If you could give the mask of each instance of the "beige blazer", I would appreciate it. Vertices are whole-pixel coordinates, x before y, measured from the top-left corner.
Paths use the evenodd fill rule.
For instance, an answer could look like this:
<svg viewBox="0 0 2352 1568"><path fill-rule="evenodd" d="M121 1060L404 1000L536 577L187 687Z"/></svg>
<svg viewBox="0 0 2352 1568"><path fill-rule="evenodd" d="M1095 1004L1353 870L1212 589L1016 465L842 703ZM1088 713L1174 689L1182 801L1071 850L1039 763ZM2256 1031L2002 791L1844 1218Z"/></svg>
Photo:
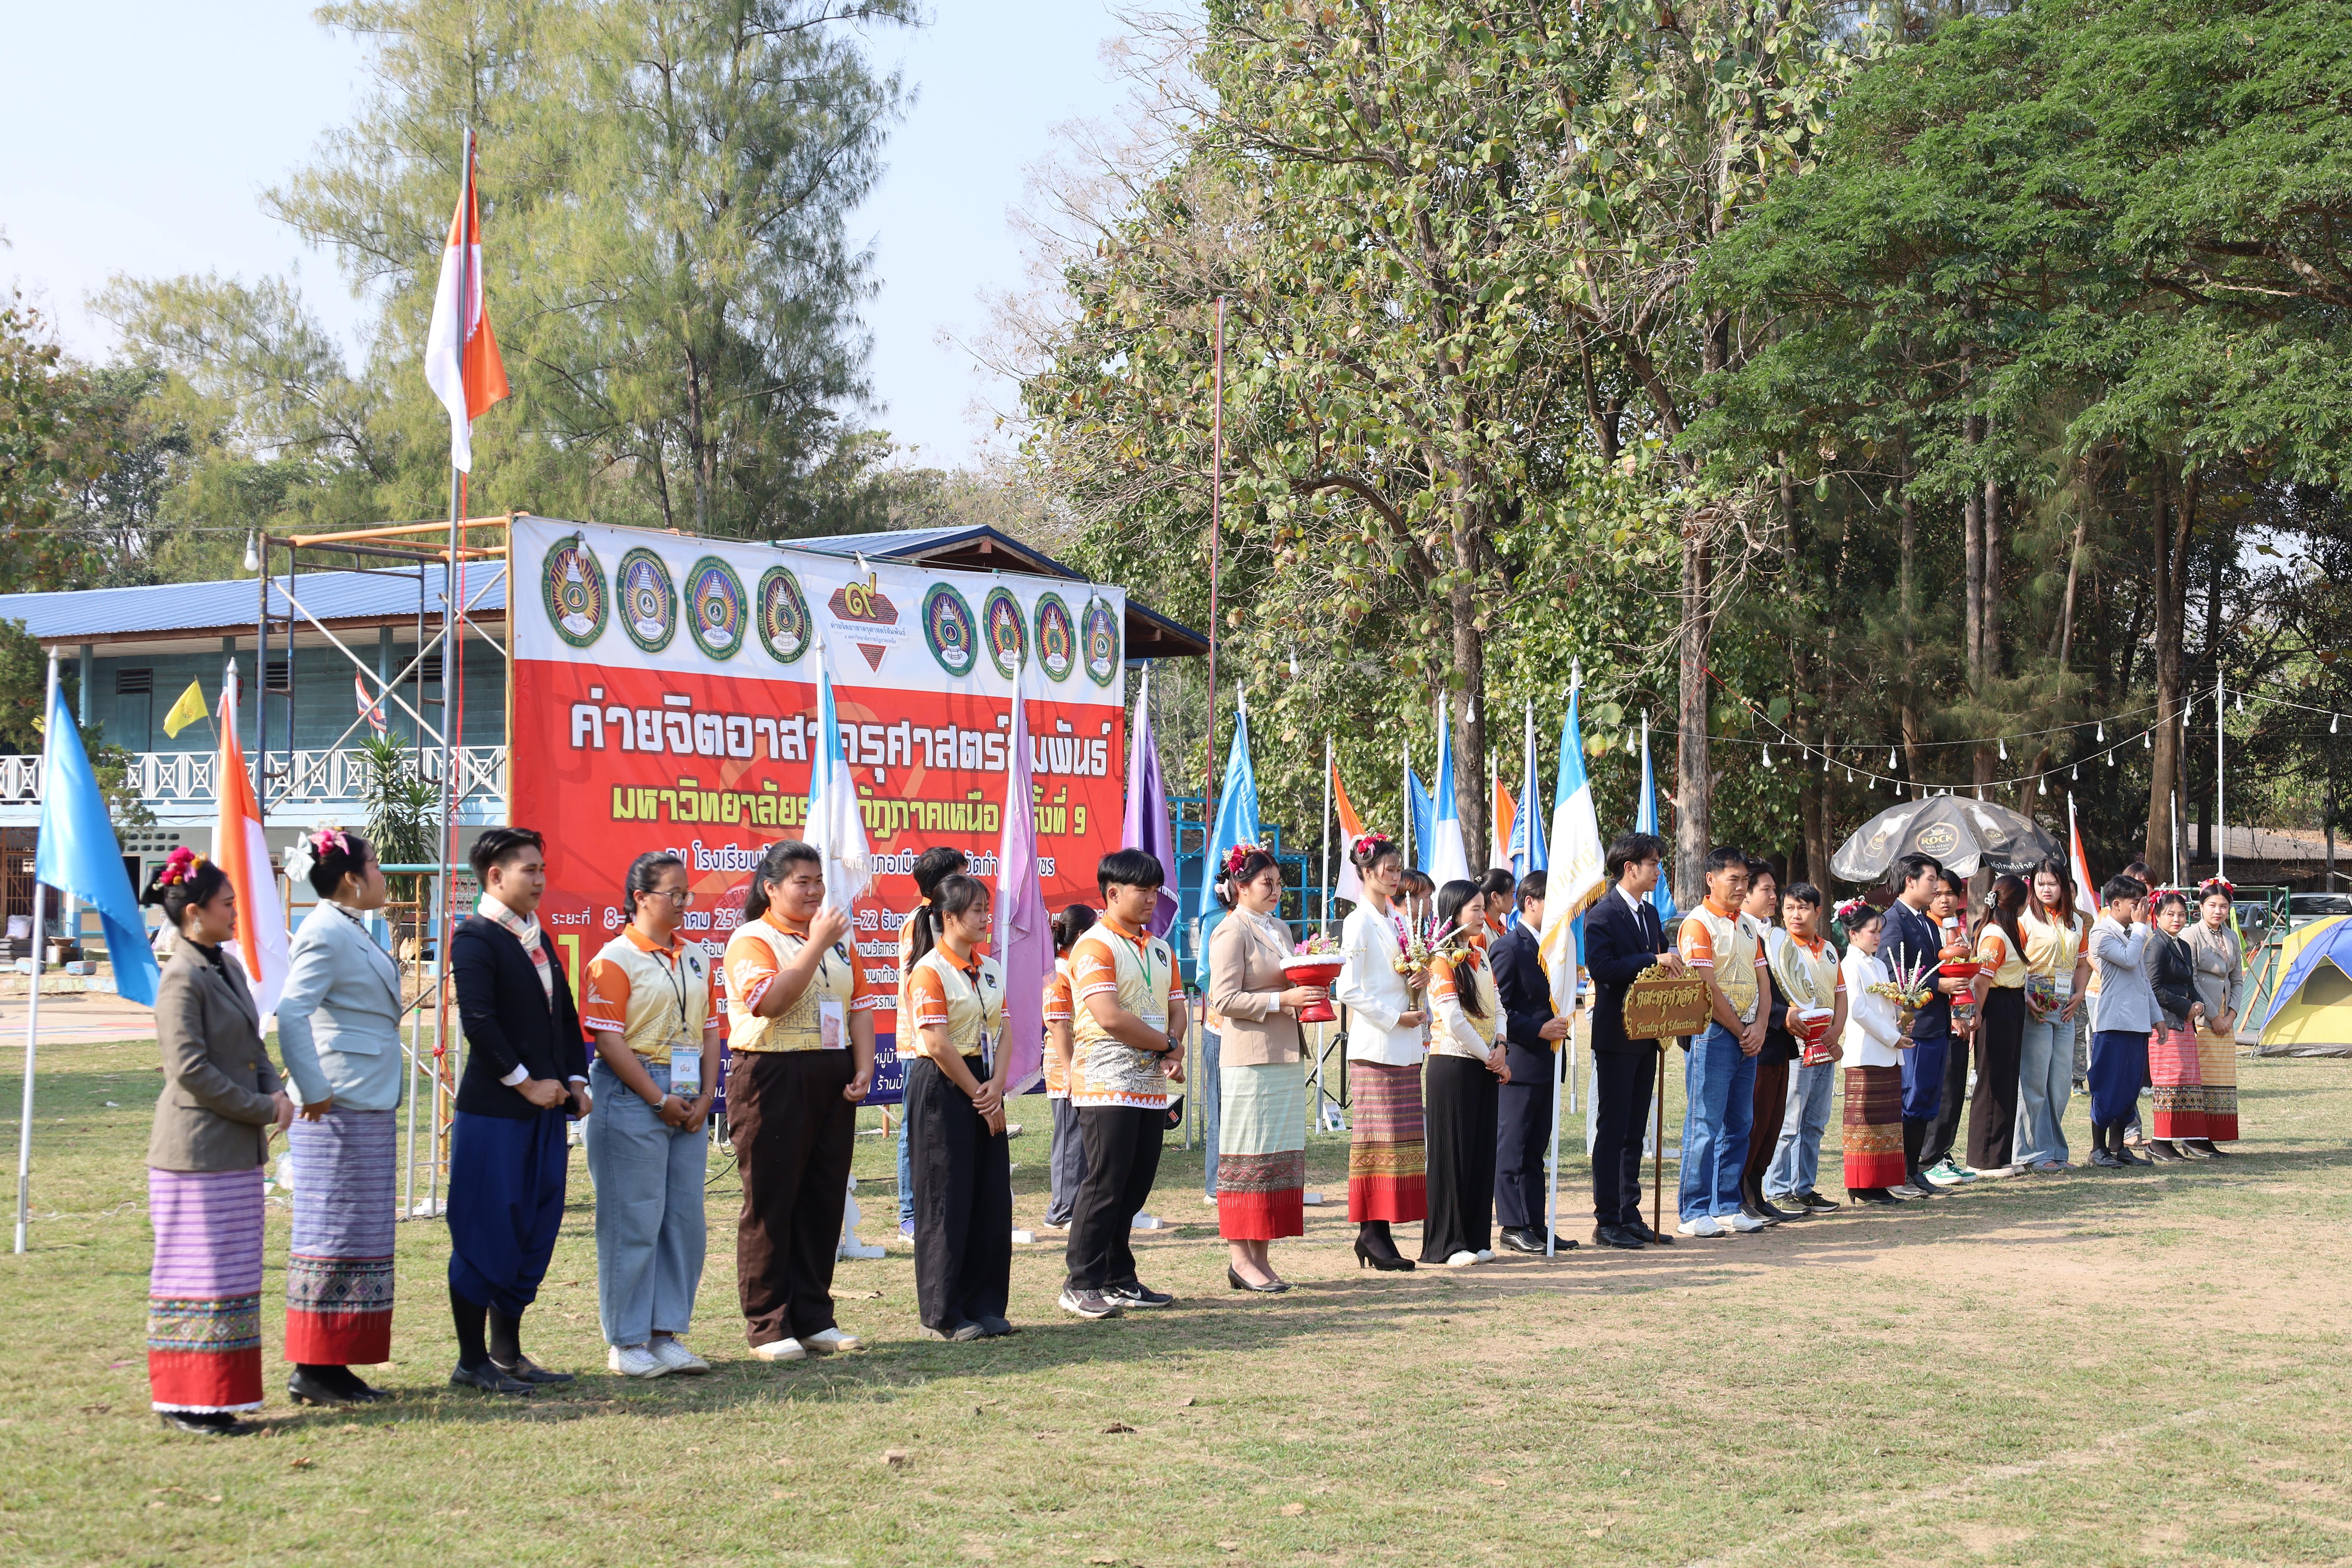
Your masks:
<svg viewBox="0 0 2352 1568"><path fill-rule="evenodd" d="M1220 1066L1260 1066L1300 1060L1304 1054L1303 1035L1297 1021L1281 1012L1278 997L1291 984L1281 966L1293 949L1286 924L1236 909L1217 925L1210 940L1210 1009L1222 1016L1219 1052Z"/></svg>
<svg viewBox="0 0 2352 1568"><path fill-rule="evenodd" d="M225 975L213 968L194 944L183 941L162 971L154 1013L164 1077L146 1162L152 1168L183 1172L223 1172L251 1168L267 1162L268 1131L276 1115L273 1098L282 1081L261 1039L257 1010L240 967L231 962Z"/></svg>

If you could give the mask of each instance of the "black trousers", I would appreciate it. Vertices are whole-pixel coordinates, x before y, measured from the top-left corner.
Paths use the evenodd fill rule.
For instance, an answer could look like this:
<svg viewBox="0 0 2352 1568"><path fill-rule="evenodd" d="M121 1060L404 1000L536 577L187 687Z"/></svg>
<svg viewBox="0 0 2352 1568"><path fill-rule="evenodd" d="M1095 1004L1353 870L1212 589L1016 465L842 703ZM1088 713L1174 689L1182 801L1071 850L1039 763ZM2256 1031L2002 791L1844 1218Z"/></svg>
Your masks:
<svg viewBox="0 0 2352 1568"><path fill-rule="evenodd" d="M1077 1110L1087 1170L1079 1189L1066 1252L1068 1289L1095 1289L1139 1283L1131 1242L1132 1217L1145 1207L1155 1182L1168 1117L1163 1110L1085 1106Z"/></svg>
<svg viewBox="0 0 2352 1568"><path fill-rule="evenodd" d="M1554 1095L1552 1054L1511 1045L1506 1048L1511 1080L1498 1087L1494 1196L1496 1222L1504 1229L1540 1228L1548 1214L1548 1196L1544 1163L1549 1146Z"/></svg>
<svg viewBox="0 0 2352 1568"><path fill-rule="evenodd" d="M1499 1079L1483 1062L1455 1056L1432 1054L1424 1068L1424 1124L1428 1210L1424 1225L1422 1261L1440 1265L1455 1252L1491 1249Z"/></svg>
<svg viewBox="0 0 2352 1568"><path fill-rule="evenodd" d="M1936 1115L1927 1121L1917 1164L1922 1171L1940 1163L1952 1152L1962 1128L1971 1052L1970 1046L1955 1037L1946 1057L1940 1102ZM1978 1032L1980 1036L1984 1026L1980 1017Z"/></svg>
<svg viewBox="0 0 2352 1568"><path fill-rule="evenodd" d="M738 1159L743 1194L738 1237L739 1296L749 1343L754 1347L788 1338L799 1339L836 1326L830 1294L855 1137L855 1108L842 1095L854 1072L848 1050L785 1051L732 1054L727 1087L730 1136Z"/></svg>
<svg viewBox="0 0 2352 1568"><path fill-rule="evenodd" d="M916 1283L919 1319L927 1328L946 1331L982 1317L1004 1317L1008 1300L1013 1212L1008 1138L992 1133L964 1091L928 1058L916 1058L906 1070L905 1104L912 1179Z"/></svg>
<svg viewBox="0 0 2352 1568"><path fill-rule="evenodd" d="M1594 1058L1599 1089L1593 1108L1592 1174L1596 1223L1606 1226L1622 1225L1641 1218L1642 1156L1654 1083L1658 1071L1658 1047L1653 1044L1626 1051L1595 1052Z"/></svg>
<svg viewBox="0 0 2352 1568"><path fill-rule="evenodd" d="M1969 1165L1977 1169L1993 1169L2008 1164L2011 1157L2021 1089L2022 1034L2027 1014L2022 987L1993 987L1988 991L1975 1040L1978 1084L1970 1112L1969 1137Z"/></svg>
<svg viewBox="0 0 2352 1568"><path fill-rule="evenodd" d="M1743 1198L1750 1192L1761 1196L1761 1180L1774 1155L1785 1115L1791 1063L1787 1058L1769 1059L1759 1054L1752 1100L1753 1115L1748 1152L1743 1168L1742 1182Z"/></svg>

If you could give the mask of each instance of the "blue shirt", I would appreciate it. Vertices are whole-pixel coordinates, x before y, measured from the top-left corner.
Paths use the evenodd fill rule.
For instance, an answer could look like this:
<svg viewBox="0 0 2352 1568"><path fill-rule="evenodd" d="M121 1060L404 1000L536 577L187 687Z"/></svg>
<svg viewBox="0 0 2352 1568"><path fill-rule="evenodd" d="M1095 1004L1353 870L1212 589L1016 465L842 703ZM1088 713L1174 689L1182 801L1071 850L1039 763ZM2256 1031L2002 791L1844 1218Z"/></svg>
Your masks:
<svg viewBox="0 0 2352 1568"><path fill-rule="evenodd" d="M1934 989L1938 979L1939 952L1945 942L1938 923L1924 912L1915 911L1899 898L1888 907L1880 957L1891 973L1926 963L1928 988ZM1948 1037L1950 1030L1950 998L1937 991L1934 1000L1918 1010L1910 1037L1916 1041Z"/></svg>

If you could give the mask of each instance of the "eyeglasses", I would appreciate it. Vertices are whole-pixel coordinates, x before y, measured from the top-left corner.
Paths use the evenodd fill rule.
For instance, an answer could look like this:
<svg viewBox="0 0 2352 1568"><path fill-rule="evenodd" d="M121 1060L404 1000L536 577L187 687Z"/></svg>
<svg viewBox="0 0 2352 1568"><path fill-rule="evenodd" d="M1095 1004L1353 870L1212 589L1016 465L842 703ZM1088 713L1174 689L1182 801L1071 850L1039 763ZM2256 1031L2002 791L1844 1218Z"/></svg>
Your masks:
<svg viewBox="0 0 2352 1568"><path fill-rule="evenodd" d="M638 896L643 897L661 898L670 900L675 906L683 907L690 905L694 902L694 895L690 889L674 890L653 889Z"/></svg>

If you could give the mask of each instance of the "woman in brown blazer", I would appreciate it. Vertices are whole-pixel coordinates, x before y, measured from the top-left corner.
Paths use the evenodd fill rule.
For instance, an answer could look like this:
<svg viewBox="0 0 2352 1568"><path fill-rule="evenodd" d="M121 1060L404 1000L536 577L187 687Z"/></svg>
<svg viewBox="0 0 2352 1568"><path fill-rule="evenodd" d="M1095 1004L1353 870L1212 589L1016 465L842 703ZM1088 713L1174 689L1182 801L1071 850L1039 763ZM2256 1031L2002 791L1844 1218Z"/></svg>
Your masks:
<svg viewBox="0 0 2352 1568"><path fill-rule="evenodd" d="M1294 951L1289 929L1277 916L1283 889L1279 868L1272 858L1255 846L1243 844L1231 852L1220 871L1217 896L1234 912L1217 925L1209 942L1209 1009L1223 1019L1219 1076L1221 1104L1217 1182L1221 1233L1229 1243L1228 1285L1236 1289L1275 1294L1289 1288L1275 1272L1267 1252L1270 1240L1302 1235L1306 1100L1303 1036L1296 1013L1323 996L1323 987L1290 985L1282 965Z"/></svg>
<svg viewBox="0 0 2352 1568"><path fill-rule="evenodd" d="M236 930L236 894L223 870L183 847L174 850L146 892L145 902L160 904L182 940L161 973L154 1013L164 1078L148 1151L151 1219L155 1236L148 1329L152 1405L167 1425L205 1436L236 1435L253 1429L237 1415L262 1405L260 1309L264 1205L262 1171L271 1133L289 1126L295 1110L261 1039L258 1011L241 967L228 962L225 950Z"/></svg>

